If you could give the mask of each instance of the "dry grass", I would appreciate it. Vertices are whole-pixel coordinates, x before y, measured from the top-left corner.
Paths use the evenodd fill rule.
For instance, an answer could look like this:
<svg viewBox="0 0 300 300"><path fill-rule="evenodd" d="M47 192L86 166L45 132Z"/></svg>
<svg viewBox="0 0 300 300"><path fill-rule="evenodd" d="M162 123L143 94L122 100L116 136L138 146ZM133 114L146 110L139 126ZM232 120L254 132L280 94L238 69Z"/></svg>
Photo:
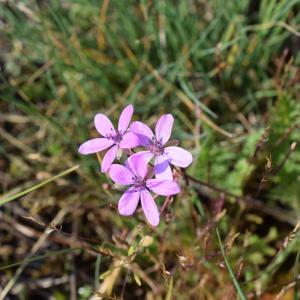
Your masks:
<svg viewBox="0 0 300 300"><path fill-rule="evenodd" d="M300 139L299 70L299 0L257 1L143 1L84 1L38 1L0 1L0 110L0 190L0 299L208 299L237 299L244 296L248 299L299 299L299 189L300 155L298 144ZM107 114L115 121L121 109L130 102L135 105L135 117L153 126L158 116L170 112L175 116L174 138L193 153L194 163L187 171L177 170L182 193L170 199L156 198L161 210L161 223L156 230L148 226L140 210L131 218L119 217L116 204L121 194L100 171L97 156L82 157L77 153L78 145L90 137L98 136L92 125L93 115L99 111ZM215 231L220 231L220 242Z"/></svg>

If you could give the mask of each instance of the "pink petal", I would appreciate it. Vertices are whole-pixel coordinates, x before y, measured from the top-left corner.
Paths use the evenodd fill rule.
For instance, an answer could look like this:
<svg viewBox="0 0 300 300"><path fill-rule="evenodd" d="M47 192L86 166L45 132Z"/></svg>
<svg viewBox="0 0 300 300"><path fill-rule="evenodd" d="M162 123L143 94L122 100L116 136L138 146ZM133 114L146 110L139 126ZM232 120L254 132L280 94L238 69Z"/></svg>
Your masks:
<svg viewBox="0 0 300 300"><path fill-rule="evenodd" d="M94 119L94 124L97 131L103 136L107 137L111 135L115 135L115 130L113 125L109 119L106 115L99 113L101 114L97 114Z"/></svg>
<svg viewBox="0 0 300 300"><path fill-rule="evenodd" d="M118 149L118 146L113 146L112 148L108 150L103 159L101 167L101 172L105 173L106 172L108 171L112 163L116 157Z"/></svg>
<svg viewBox="0 0 300 300"><path fill-rule="evenodd" d="M96 139L89 140L86 142L80 145L79 149L79 153L84 154L89 154L98 152L103 150L106 149L114 144L115 143L111 140L104 138L94 138Z"/></svg>
<svg viewBox="0 0 300 300"><path fill-rule="evenodd" d="M141 159L146 162L149 163L149 162L153 157L154 155L149 151L142 151L135 153L130 156L137 158L135 157L138 157L138 159ZM125 166L130 169L131 169L131 168L128 162L128 158L125 162Z"/></svg>
<svg viewBox="0 0 300 300"><path fill-rule="evenodd" d="M157 179L166 180L171 180L172 182L173 178L172 171L167 158L163 155L160 155L155 158L154 168L154 172Z"/></svg>
<svg viewBox="0 0 300 300"><path fill-rule="evenodd" d="M159 223L159 213L156 204L153 199L150 193L146 190L142 190L141 193L141 202L142 208L147 219L149 223L153 226L157 226Z"/></svg>
<svg viewBox="0 0 300 300"><path fill-rule="evenodd" d="M153 133L151 129L145 124L141 122L137 121L136 121L132 123L130 127L130 131L131 131L138 136L140 143L140 145L147 145L149 142L150 139L151 141L153 137Z"/></svg>
<svg viewBox="0 0 300 300"><path fill-rule="evenodd" d="M170 163L176 166L185 168L186 167L192 163L193 159L191 153L184 149L180 147L170 146L172 147L169 147L165 148L165 154L168 158Z"/></svg>
<svg viewBox="0 0 300 300"><path fill-rule="evenodd" d="M118 164L112 164L109 170L109 175L114 182L121 185L129 185L133 183L132 177L134 176L130 170L122 165Z"/></svg>
<svg viewBox="0 0 300 300"><path fill-rule="evenodd" d="M132 105L131 104L127 106L123 109L123 110L119 118L118 126L118 130L121 134L125 132L127 129L132 117L133 111L134 109Z"/></svg>
<svg viewBox="0 0 300 300"><path fill-rule="evenodd" d="M121 215L128 216L132 215L135 211L140 197L140 190L137 191L133 188L129 188L121 197L118 203L118 210Z"/></svg>
<svg viewBox="0 0 300 300"><path fill-rule="evenodd" d="M169 139L171 135L174 119L172 115L170 114L163 114L159 119L156 124L155 133L156 131L156 139L163 144L165 144Z"/></svg>
<svg viewBox="0 0 300 300"><path fill-rule="evenodd" d="M127 162L132 172L137 176L143 178L147 175L148 169L148 165L146 161L140 156L136 155L133 155L128 158Z"/></svg>
<svg viewBox="0 0 300 300"><path fill-rule="evenodd" d="M140 142L139 143L139 138L135 134L131 132L128 132L123 135L122 140L119 145L121 147L119 148L128 149L133 148L139 146Z"/></svg>
<svg viewBox="0 0 300 300"><path fill-rule="evenodd" d="M150 179L146 181L146 186L154 192L159 195L168 196L176 194L180 192L180 189L177 183L173 181L156 179Z"/></svg>
<svg viewBox="0 0 300 300"><path fill-rule="evenodd" d="M132 157L138 157L138 158L143 160L148 163L149 163L151 159L152 159L154 155L149 151L141 151L139 152L138 152L132 155Z"/></svg>

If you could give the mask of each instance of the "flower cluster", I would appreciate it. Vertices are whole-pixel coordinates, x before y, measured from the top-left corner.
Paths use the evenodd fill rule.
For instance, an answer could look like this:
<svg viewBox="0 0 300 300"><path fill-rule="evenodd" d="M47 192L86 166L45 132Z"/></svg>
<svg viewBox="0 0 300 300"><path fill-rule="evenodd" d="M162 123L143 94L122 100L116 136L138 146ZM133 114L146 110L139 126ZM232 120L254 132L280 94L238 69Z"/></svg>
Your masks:
<svg viewBox="0 0 300 300"><path fill-rule="evenodd" d="M89 140L82 144L79 148L79 152L84 155L99 152L108 149L103 159L101 166L101 171L109 174L110 178L117 184L129 187L121 197L118 204L118 209L120 214L126 216L132 215L135 211L140 199L143 211L149 223L153 226L159 225L159 212L150 191L163 196L170 196L180 192L180 188L177 182L174 181L171 166L172 165L184 168L191 164L193 159L191 153L180 147L166 145L170 138L174 120L173 116L169 114L162 115L158 120L155 127L155 135L147 125L139 121L135 121L130 125L131 120L133 113L133 106L129 105L123 109L119 118L117 130L115 129L108 117L103 114L97 114L94 119L95 128L102 137ZM112 164L122 149L131 149L128 153L132 153L125 162L124 165L118 164ZM133 153L132 148L143 147L142 151ZM153 168L151 167L150 162L154 158ZM152 178L154 174L156 178Z"/></svg>

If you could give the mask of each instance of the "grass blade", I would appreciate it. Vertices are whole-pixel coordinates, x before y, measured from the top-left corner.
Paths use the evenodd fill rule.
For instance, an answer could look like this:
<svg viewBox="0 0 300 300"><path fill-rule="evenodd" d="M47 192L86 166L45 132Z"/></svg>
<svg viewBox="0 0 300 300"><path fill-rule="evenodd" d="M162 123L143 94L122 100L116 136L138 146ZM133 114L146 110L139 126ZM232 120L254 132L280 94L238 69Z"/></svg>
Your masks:
<svg viewBox="0 0 300 300"><path fill-rule="evenodd" d="M52 177L33 186L18 193L12 195L6 198L4 196L1 200L0 198L0 206L1 206L20 197L25 195L48 184L49 183L61 177L65 176L70 173L78 169L80 165L76 165L72 167Z"/></svg>
<svg viewBox="0 0 300 300"><path fill-rule="evenodd" d="M298 251L296 257L294 268L294 279L296 282L294 290L294 300L298 300L299 298L299 283L297 282L299 266L300 252L300 251Z"/></svg>
<svg viewBox="0 0 300 300"><path fill-rule="evenodd" d="M173 287L173 277L171 277L168 285L168 288L165 300L170 300L172 299Z"/></svg>
<svg viewBox="0 0 300 300"><path fill-rule="evenodd" d="M218 229L217 227L216 231L220 248L225 262L227 268L232 281L234 285L241 300L247 300L247 299L237 280L233 271L229 263L225 254L225 252L222 243L219 233Z"/></svg>
<svg viewBox="0 0 300 300"><path fill-rule="evenodd" d="M80 248L67 248L69 249L64 249L56 251L50 251L45 254L37 256L34 256L28 259L5 265L0 266L0 270L2 270L18 266L24 263L28 264L35 261L42 260L46 258L50 257L54 255L58 255L72 252L76 250L80 250Z"/></svg>
<svg viewBox="0 0 300 300"><path fill-rule="evenodd" d="M95 279L94 284L96 292L97 291L99 287L100 270L101 260L102 257L101 254L97 254L96 262L95 267Z"/></svg>

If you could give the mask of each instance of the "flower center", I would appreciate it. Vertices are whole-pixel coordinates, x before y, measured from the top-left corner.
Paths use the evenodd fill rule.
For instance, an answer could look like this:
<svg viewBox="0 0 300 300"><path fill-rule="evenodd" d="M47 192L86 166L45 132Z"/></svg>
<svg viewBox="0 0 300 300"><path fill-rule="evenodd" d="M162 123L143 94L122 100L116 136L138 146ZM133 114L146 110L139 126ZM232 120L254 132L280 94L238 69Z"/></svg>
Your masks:
<svg viewBox="0 0 300 300"><path fill-rule="evenodd" d="M122 134L121 134L118 132L114 137L113 139L116 144L119 144L122 140Z"/></svg>
<svg viewBox="0 0 300 300"><path fill-rule="evenodd" d="M122 140L123 135L117 131L116 133L112 133L108 135L107 134L107 138L113 140L114 142L114 143L118 145Z"/></svg>
<svg viewBox="0 0 300 300"><path fill-rule="evenodd" d="M133 186L138 189L140 189L146 187L146 182L144 178L136 176L135 176L131 179L133 179Z"/></svg>
<svg viewBox="0 0 300 300"><path fill-rule="evenodd" d="M147 146L148 150L153 154L155 155L159 155L163 154L164 150L164 148L161 142L157 141L154 137L152 139Z"/></svg>

